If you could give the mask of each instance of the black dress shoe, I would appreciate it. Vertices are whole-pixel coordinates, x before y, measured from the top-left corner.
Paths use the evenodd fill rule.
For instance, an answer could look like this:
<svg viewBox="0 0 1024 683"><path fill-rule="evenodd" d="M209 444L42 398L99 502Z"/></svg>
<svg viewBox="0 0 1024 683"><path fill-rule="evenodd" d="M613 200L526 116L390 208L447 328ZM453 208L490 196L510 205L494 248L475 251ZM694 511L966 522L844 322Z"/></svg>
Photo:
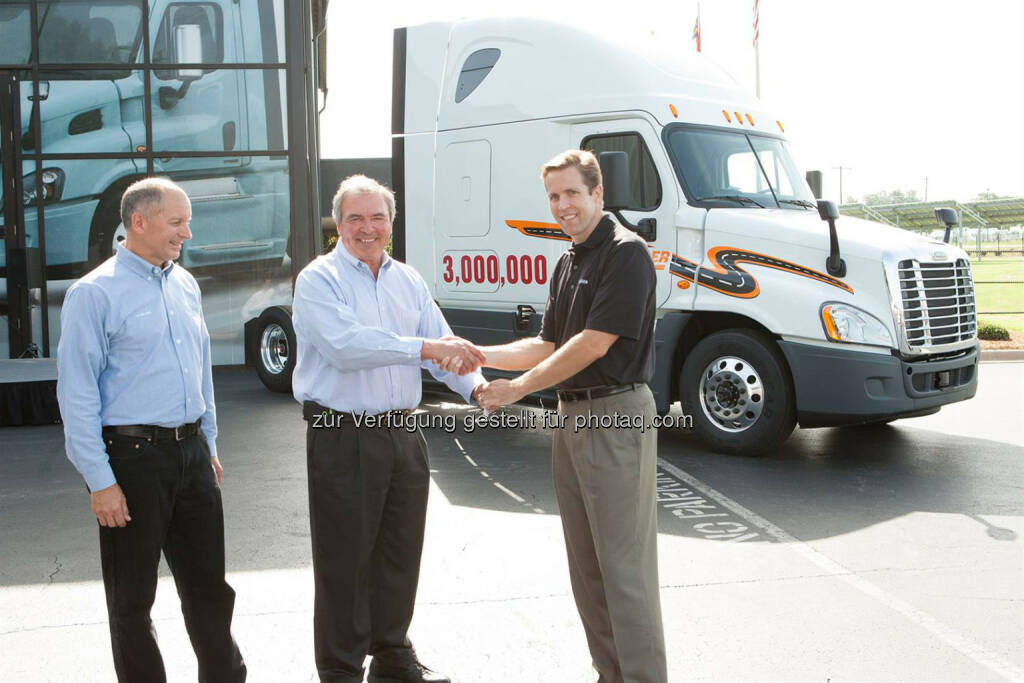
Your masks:
<svg viewBox="0 0 1024 683"><path fill-rule="evenodd" d="M368 683L451 683L450 679L445 675L435 672L422 664L416 659L404 662L380 662L374 657L369 669Z"/></svg>

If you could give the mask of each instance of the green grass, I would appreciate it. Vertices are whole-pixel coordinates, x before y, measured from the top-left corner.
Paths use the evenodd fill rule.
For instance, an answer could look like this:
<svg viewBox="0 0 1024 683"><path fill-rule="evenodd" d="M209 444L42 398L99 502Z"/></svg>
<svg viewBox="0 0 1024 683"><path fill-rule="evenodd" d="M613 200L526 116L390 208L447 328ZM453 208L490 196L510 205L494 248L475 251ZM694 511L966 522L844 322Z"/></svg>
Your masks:
<svg viewBox="0 0 1024 683"><path fill-rule="evenodd" d="M1010 315L986 315L985 311L1024 311L1024 259L1019 257L1007 258L986 257L981 260L972 260L972 269L975 282L976 302L980 324L990 323L1000 325L1010 330L1024 332L1024 314ZM1016 281L1018 284L985 284L986 281Z"/></svg>

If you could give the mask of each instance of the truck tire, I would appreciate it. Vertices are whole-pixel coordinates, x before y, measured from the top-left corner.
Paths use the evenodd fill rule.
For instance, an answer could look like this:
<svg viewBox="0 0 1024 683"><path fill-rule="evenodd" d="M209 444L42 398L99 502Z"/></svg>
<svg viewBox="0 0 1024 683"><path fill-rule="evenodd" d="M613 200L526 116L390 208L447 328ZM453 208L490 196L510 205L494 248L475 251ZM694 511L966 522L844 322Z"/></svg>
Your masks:
<svg viewBox="0 0 1024 683"><path fill-rule="evenodd" d="M120 204L121 194L127 185L119 185L107 191L101 200L94 215L90 230L88 249L87 266L88 270L92 270L112 256L116 250L116 245L125 239L126 231L120 216Z"/></svg>
<svg viewBox="0 0 1024 683"><path fill-rule="evenodd" d="M700 341L686 357L680 377L680 397L683 414L692 416L694 428L699 437L715 451L752 456L770 454L789 436L795 425L795 402L791 379L784 358L773 340L764 333L745 329L730 329L715 333Z"/></svg>
<svg viewBox="0 0 1024 683"><path fill-rule="evenodd" d="M269 390L280 393L292 393L292 377L296 360L295 352L296 348L295 336L289 313L282 308L274 307L263 312L258 320L253 338L255 363L258 376L262 382Z"/></svg>

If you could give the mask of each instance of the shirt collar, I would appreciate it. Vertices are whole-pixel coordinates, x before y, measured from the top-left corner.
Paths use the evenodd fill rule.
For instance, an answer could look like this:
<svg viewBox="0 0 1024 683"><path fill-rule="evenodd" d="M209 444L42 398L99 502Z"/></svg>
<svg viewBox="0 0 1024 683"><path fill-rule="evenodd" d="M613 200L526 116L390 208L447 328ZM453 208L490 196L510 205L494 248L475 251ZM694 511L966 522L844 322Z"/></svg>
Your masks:
<svg viewBox="0 0 1024 683"><path fill-rule="evenodd" d="M609 214L604 215L584 242L578 244L574 243L571 248L573 250L581 249L588 250L596 248L608 239L611 235L615 225L615 222Z"/></svg>
<svg viewBox="0 0 1024 683"><path fill-rule="evenodd" d="M116 263L143 277L169 275L175 264L172 261L162 268L155 266L130 250L122 243L118 243L116 253Z"/></svg>
<svg viewBox="0 0 1024 683"><path fill-rule="evenodd" d="M334 253L339 255L342 260L355 268L372 274L372 272L366 264L355 257L351 254L340 240L335 245ZM382 256L381 266L378 272L382 272L391 266L392 259L385 250Z"/></svg>

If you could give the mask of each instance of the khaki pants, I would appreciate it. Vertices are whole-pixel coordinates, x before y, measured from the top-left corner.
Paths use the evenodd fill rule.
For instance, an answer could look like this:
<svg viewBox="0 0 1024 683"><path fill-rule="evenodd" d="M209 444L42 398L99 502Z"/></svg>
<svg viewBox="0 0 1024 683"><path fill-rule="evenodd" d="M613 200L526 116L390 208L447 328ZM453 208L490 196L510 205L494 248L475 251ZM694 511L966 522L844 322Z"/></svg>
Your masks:
<svg viewBox="0 0 1024 683"><path fill-rule="evenodd" d="M667 673L658 584L656 490L657 431L648 427L655 413L655 403L647 385L637 390L603 398L559 403L559 413L565 415L564 428L555 430L553 442L553 473L567 550L571 584L600 683L666 683ZM586 427L576 430L577 421L618 414L631 420L642 414L647 429Z"/></svg>

